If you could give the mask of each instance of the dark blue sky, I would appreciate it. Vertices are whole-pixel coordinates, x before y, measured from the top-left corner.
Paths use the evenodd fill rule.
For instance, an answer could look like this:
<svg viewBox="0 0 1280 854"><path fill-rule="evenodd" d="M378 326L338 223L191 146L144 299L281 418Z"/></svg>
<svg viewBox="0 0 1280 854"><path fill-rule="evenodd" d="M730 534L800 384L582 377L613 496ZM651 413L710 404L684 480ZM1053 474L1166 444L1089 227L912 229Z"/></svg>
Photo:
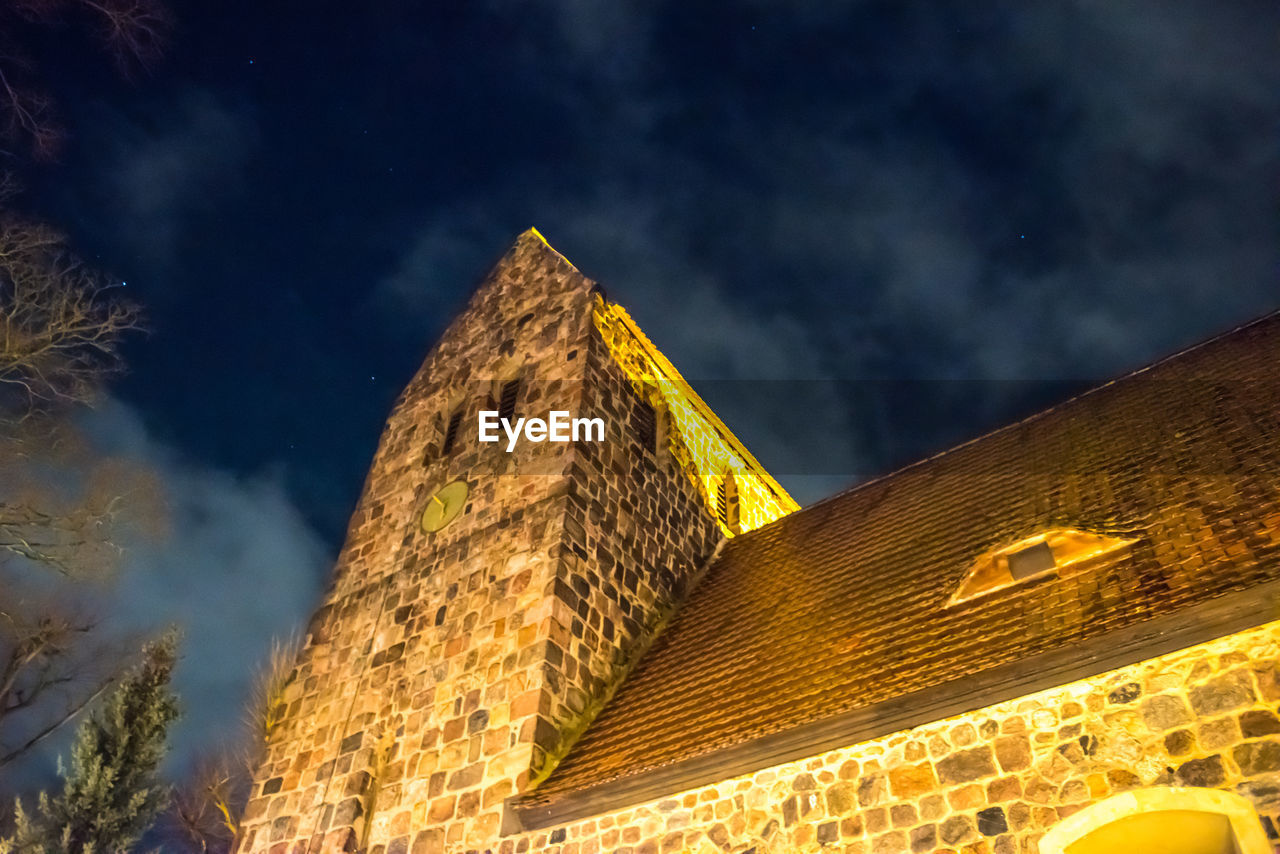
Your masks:
<svg viewBox="0 0 1280 854"><path fill-rule="evenodd" d="M127 85L60 43L49 46L71 138L62 160L38 173L25 202L70 232L79 248L122 279L148 310L152 334L129 344L130 371L90 423L106 452L142 459L162 474L172 510L170 539L137 547L118 594L119 617L145 626L165 616L191 622L184 687L200 709L186 732L223 729L268 638L294 629L318 594L392 399L488 266L530 224L625 307L763 461L803 502L950 444L1280 306L1276 221L1280 14L1273 2L1079 2L1066 4L877 2L704 4L626 0L481 0L457 4L283 4L234 1L176 7L178 26L168 57L147 77Z"/></svg>

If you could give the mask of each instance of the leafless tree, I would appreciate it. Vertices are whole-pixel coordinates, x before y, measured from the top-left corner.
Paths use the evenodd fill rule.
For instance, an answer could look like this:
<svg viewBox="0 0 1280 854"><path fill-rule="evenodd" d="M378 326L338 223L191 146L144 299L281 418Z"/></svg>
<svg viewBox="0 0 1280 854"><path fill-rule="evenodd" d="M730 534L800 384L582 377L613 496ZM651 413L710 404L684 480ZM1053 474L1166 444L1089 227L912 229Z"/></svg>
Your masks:
<svg viewBox="0 0 1280 854"><path fill-rule="evenodd" d="M246 705L238 738L222 745L204 757L176 792L174 800L162 823L167 847L209 854L223 854L232 848L239 832L239 820L252 788L253 776L270 740L282 724L289 701L289 694L300 644L299 638L295 635L274 641L258 673Z"/></svg>
<svg viewBox="0 0 1280 854"><path fill-rule="evenodd" d="M12 158L31 156L41 160L55 157L65 133L53 98L45 84L33 51L28 48L33 31L54 29L87 31L101 44L123 74L130 75L153 64L160 55L171 30L171 18L162 0L5 0L0 3L0 146L0 152Z"/></svg>
<svg viewBox="0 0 1280 854"><path fill-rule="evenodd" d="M0 564L8 557L39 563L69 575L109 562L112 552L105 534L120 508L122 493L111 483L100 483L78 502L68 502L57 479L40 470L69 438L56 417L70 404L89 402L106 377L122 368L118 347L124 334L139 327L138 310L128 302L110 299L109 285L68 253L60 236L50 229L0 214L0 477Z"/></svg>
<svg viewBox="0 0 1280 854"><path fill-rule="evenodd" d="M122 337L139 327L139 313L130 302L118 298L117 284L91 269L69 251L59 232L9 213L23 163L55 157L65 133L34 46L53 33L68 51L84 51L74 36L87 33L103 47L125 77L148 67L157 59L172 27L164 0L0 0L0 768L22 757L98 697L112 681L119 658L101 646L91 620L68 602L93 596L88 578L107 574L121 553L114 535L123 510L156 493L142 471L97 460L91 465L67 416L76 405L90 402L106 378L122 368L119 348ZM157 505L150 501L134 521L155 515Z"/></svg>
<svg viewBox="0 0 1280 854"><path fill-rule="evenodd" d="M224 854L232 849L238 830L238 815L248 794L249 778L238 750L227 750L202 760L176 789L169 809L159 824L168 848L195 851L205 854Z"/></svg>
<svg viewBox="0 0 1280 854"><path fill-rule="evenodd" d="M109 685L111 674L94 664L87 640L94 622L71 612L65 601L75 595L41 595L55 579L75 579L81 589L89 578L106 575L120 554L113 529L131 498L148 495L147 478L130 466L97 460L92 466L67 417L76 404L89 403L106 378L122 368L118 347L123 335L139 327L138 312L130 303L115 298L110 283L73 257L56 231L0 212L0 591L0 767L19 759L93 701Z"/></svg>
<svg viewBox="0 0 1280 854"><path fill-rule="evenodd" d="M110 298L113 285L70 253L61 236L49 228L0 214L0 392L19 393L20 401L0 399L0 404L11 418L21 407L29 410L55 402L86 402L107 375L121 368L118 346L124 333L138 328L138 312L130 302Z"/></svg>
<svg viewBox="0 0 1280 854"><path fill-rule="evenodd" d="M47 613L28 620L17 608L0 612L0 732L10 738L0 742L0 769L23 756L97 698L113 680L107 674L87 681L80 647L82 637L93 628L90 623Z"/></svg>

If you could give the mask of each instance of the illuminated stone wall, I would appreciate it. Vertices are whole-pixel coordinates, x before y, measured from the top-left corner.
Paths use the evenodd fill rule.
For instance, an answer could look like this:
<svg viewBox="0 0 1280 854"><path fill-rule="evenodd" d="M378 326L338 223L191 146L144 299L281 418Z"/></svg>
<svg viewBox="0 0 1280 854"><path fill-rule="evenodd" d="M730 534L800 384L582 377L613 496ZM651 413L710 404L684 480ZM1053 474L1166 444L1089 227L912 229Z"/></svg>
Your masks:
<svg viewBox="0 0 1280 854"><path fill-rule="evenodd" d="M430 354L398 402L383 436L332 579L286 690L287 707L256 772L237 851L277 854L452 854L745 852L1032 852L1042 831L1087 803L1130 787L1166 784L1231 788L1248 796L1269 819L1280 812L1279 623L1014 702L560 827L504 836L505 800L534 786L572 745L696 578L725 531L709 514L722 470L738 475L743 528L751 529L795 507L620 310L601 301L587 280L532 232L521 237ZM604 418L609 429L603 444L524 444L514 453L474 441L475 413L492 406L495 389L516 373L525 379L517 413L541 415L554 408ZM434 490L459 478L471 485L466 509L450 527L429 535L417 523ZM641 397L659 404L672 420L663 454L642 448L631 420ZM459 407L465 411L463 441L448 455L440 447L445 423Z"/></svg>
<svg viewBox="0 0 1280 854"><path fill-rule="evenodd" d="M1251 800L1273 837L1280 811L1280 622L1112 672L879 739L560 827L491 842L495 854L543 851L559 854L662 854L666 852L727 852L763 854L830 851L865 854L962 852L966 854L1036 854L1039 836L1063 818L1113 793L1150 785L1195 786L1229 789Z"/></svg>
<svg viewBox="0 0 1280 854"><path fill-rule="evenodd" d="M695 484L712 514L716 513L715 498L720 482L726 471L734 474L738 492L739 530L748 531L760 527L798 509L798 505L742 445L634 323L623 308L598 298L594 314L595 323L615 362L622 367L636 392L668 420L666 438L669 453ZM734 533L721 523L722 532L731 537Z"/></svg>
<svg viewBox="0 0 1280 854"><path fill-rule="evenodd" d="M410 838L419 840L415 850L482 849L498 836L504 800L543 776L586 726L711 555L722 536L693 484L671 460L639 449L631 418L638 399L594 327L592 284L532 231L521 237L443 336L399 400L387 424L322 605L310 622L301 654L286 689L287 708L255 773L237 851L282 854L370 850L407 854ZM545 417L552 408L607 421L604 442L520 443L514 452L476 441L477 411L491 408L504 380L522 377L516 415ZM466 509L449 527L424 533L418 522L435 489L458 479L470 484ZM442 439L450 414L462 408L463 425L452 453L443 453Z"/></svg>

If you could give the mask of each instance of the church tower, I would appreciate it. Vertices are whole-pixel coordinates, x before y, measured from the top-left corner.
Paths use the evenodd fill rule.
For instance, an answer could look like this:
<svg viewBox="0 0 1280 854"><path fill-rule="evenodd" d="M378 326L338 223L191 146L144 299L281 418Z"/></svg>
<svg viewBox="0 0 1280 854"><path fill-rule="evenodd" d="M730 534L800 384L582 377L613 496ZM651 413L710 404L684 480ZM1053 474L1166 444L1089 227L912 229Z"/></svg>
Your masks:
<svg viewBox="0 0 1280 854"><path fill-rule="evenodd" d="M505 801L538 785L583 731L694 583L722 540L796 510L796 505L694 393L621 308L606 301L598 289L531 229L507 252L429 354L391 413L322 605L311 621L243 815L237 851L291 854L363 850L380 854L426 854L483 849L519 823ZM482 411L516 422L562 412L569 441L551 441L547 431L528 430L512 444L500 426L493 441L480 441Z"/></svg>

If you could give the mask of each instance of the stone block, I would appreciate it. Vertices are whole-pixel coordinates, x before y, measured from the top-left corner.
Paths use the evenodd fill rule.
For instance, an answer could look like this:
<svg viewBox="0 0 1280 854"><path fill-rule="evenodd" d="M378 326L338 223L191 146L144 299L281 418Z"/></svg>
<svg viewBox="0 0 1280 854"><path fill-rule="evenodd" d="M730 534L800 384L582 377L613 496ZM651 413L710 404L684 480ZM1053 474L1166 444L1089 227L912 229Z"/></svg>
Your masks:
<svg viewBox="0 0 1280 854"><path fill-rule="evenodd" d="M470 788L483 782L485 766L483 762L476 762L453 773L449 776L447 786L448 790L455 791Z"/></svg>
<svg viewBox="0 0 1280 854"><path fill-rule="evenodd" d="M1280 663L1273 661L1255 663L1252 668L1256 679L1258 690L1263 700L1270 702L1280 702Z"/></svg>
<svg viewBox="0 0 1280 854"><path fill-rule="evenodd" d="M934 851L937 843L937 826L933 824L926 824L913 828L909 833L910 848L913 854L923 854Z"/></svg>
<svg viewBox="0 0 1280 854"><path fill-rule="evenodd" d="M1001 803L1014 800L1022 796L1022 785L1020 779L1016 776L1007 776L993 781L987 785L987 801L991 803Z"/></svg>
<svg viewBox="0 0 1280 854"><path fill-rule="evenodd" d="M911 765L901 765L891 769L888 773L890 791L894 797L904 799L917 797L932 791L938 787L932 764L925 762Z"/></svg>
<svg viewBox="0 0 1280 854"><path fill-rule="evenodd" d="M1142 780L1137 774L1125 769L1111 769L1106 772L1106 779L1111 788L1117 791L1121 791L1142 785ZM1193 774L1199 773L1193 767L1188 773ZM1202 785L1197 783L1188 783L1188 785Z"/></svg>
<svg viewBox="0 0 1280 854"><path fill-rule="evenodd" d="M1280 720L1275 713L1269 710L1251 710L1241 714L1238 720L1243 738L1251 738L1280 733Z"/></svg>
<svg viewBox="0 0 1280 854"><path fill-rule="evenodd" d="M1167 734L1164 739L1165 750L1172 756L1181 756L1191 753L1196 747L1195 739L1190 730L1180 729Z"/></svg>
<svg viewBox="0 0 1280 854"><path fill-rule="evenodd" d="M1190 703L1198 716L1209 717L1232 711L1253 703L1254 697L1253 686L1248 673L1243 669L1237 669L1220 675L1192 688L1189 692Z"/></svg>
<svg viewBox="0 0 1280 854"><path fill-rule="evenodd" d="M433 823L441 823L453 818L457 799L457 795L449 795L432 799L428 812L428 820Z"/></svg>
<svg viewBox="0 0 1280 854"><path fill-rule="evenodd" d="M822 823L818 826L816 834L817 841L823 846L835 843L840 838L840 833L839 822L833 820Z"/></svg>
<svg viewBox="0 0 1280 854"><path fill-rule="evenodd" d="M1163 732L1189 723L1194 719L1184 699L1171 693L1147 698L1141 705L1141 712L1146 726L1155 732Z"/></svg>
<svg viewBox="0 0 1280 854"><path fill-rule="evenodd" d="M986 745L965 750L959 751L938 761L935 765L939 780L945 784L962 783L997 775L991 748Z"/></svg>
<svg viewBox="0 0 1280 854"><path fill-rule="evenodd" d="M958 811L971 809L985 804L985 790L980 784L969 784L952 790L947 793L947 799L952 809Z"/></svg>
<svg viewBox="0 0 1280 854"><path fill-rule="evenodd" d="M846 815L856 809L857 799L856 789L852 783L837 783L830 786L825 793L828 814L834 816Z"/></svg>
<svg viewBox="0 0 1280 854"><path fill-rule="evenodd" d="M1235 717L1223 717L1215 720L1205 721L1200 724L1197 729L1198 740L1204 750L1215 750L1238 742L1241 736L1239 726Z"/></svg>
<svg viewBox="0 0 1280 854"><path fill-rule="evenodd" d="M817 789L817 783L811 774L803 773L795 777L792 783L792 790L796 792L805 792Z"/></svg>
<svg viewBox="0 0 1280 854"><path fill-rule="evenodd" d="M925 797L919 801L920 814L925 821L935 821L945 815L947 811L946 799L941 794L934 794Z"/></svg>
<svg viewBox="0 0 1280 854"><path fill-rule="evenodd" d="M891 831L872 839L872 854L901 854L909 848L909 842L907 834L902 831Z"/></svg>
<svg viewBox="0 0 1280 854"><path fill-rule="evenodd" d="M1004 809L998 806L994 806L979 811L976 815L978 831L985 836L995 836L1009 831Z"/></svg>
<svg viewBox="0 0 1280 854"><path fill-rule="evenodd" d="M882 774L876 773L862 778L859 782L857 791L859 804L864 807L872 806L881 802L887 793L886 777Z"/></svg>
<svg viewBox="0 0 1280 854"><path fill-rule="evenodd" d="M890 809L890 819L893 827L910 827L915 825L919 820L917 811L914 805L910 804L894 804Z"/></svg>
<svg viewBox="0 0 1280 854"><path fill-rule="evenodd" d="M995 753L1001 769L1005 772L1014 772L1030 767L1032 759L1030 741L1024 736L1000 736L995 739L994 744Z"/></svg>
<svg viewBox="0 0 1280 854"><path fill-rule="evenodd" d="M973 819L967 815L953 815L941 823L938 834L944 843L953 846L964 844L977 838L978 834L976 826Z"/></svg>
<svg viewBox="0 0 1280 854"><path fill-rule="evenodd" d="M1027 803L1019 801L1007 806L1006 809L1006 818L1011 828L1016 831L1021 830L1030 825L1033 819L1031 807Z"/></svg>
<svg viewBox="0 0 1280 854"><path fill-rule="evenodd" d="M1186 762L1176 768L1176 777L1181 784L1192 786L1217 787L1223 784L1226 778L1225 770L1221 755L1215 755L1204 758Z"/></svg>
<svg viewBox="0 0 1280 854"><path fill-rule="evenodd" d="M1232 753L1232 758L1245 776L1254 776L1280 770L1280 743L1272 740L1260 740L1247 742L1236 746Z"/></svg>
<svg viewBox="0 0 1280 854"><path fill-rule="evenodd" d="M1141 695L1142 689L1140 684L1136 682L1128 682L1117 687L1107 694L1107 699L1108 703L1118 705L1131 703Z"/></svg>

